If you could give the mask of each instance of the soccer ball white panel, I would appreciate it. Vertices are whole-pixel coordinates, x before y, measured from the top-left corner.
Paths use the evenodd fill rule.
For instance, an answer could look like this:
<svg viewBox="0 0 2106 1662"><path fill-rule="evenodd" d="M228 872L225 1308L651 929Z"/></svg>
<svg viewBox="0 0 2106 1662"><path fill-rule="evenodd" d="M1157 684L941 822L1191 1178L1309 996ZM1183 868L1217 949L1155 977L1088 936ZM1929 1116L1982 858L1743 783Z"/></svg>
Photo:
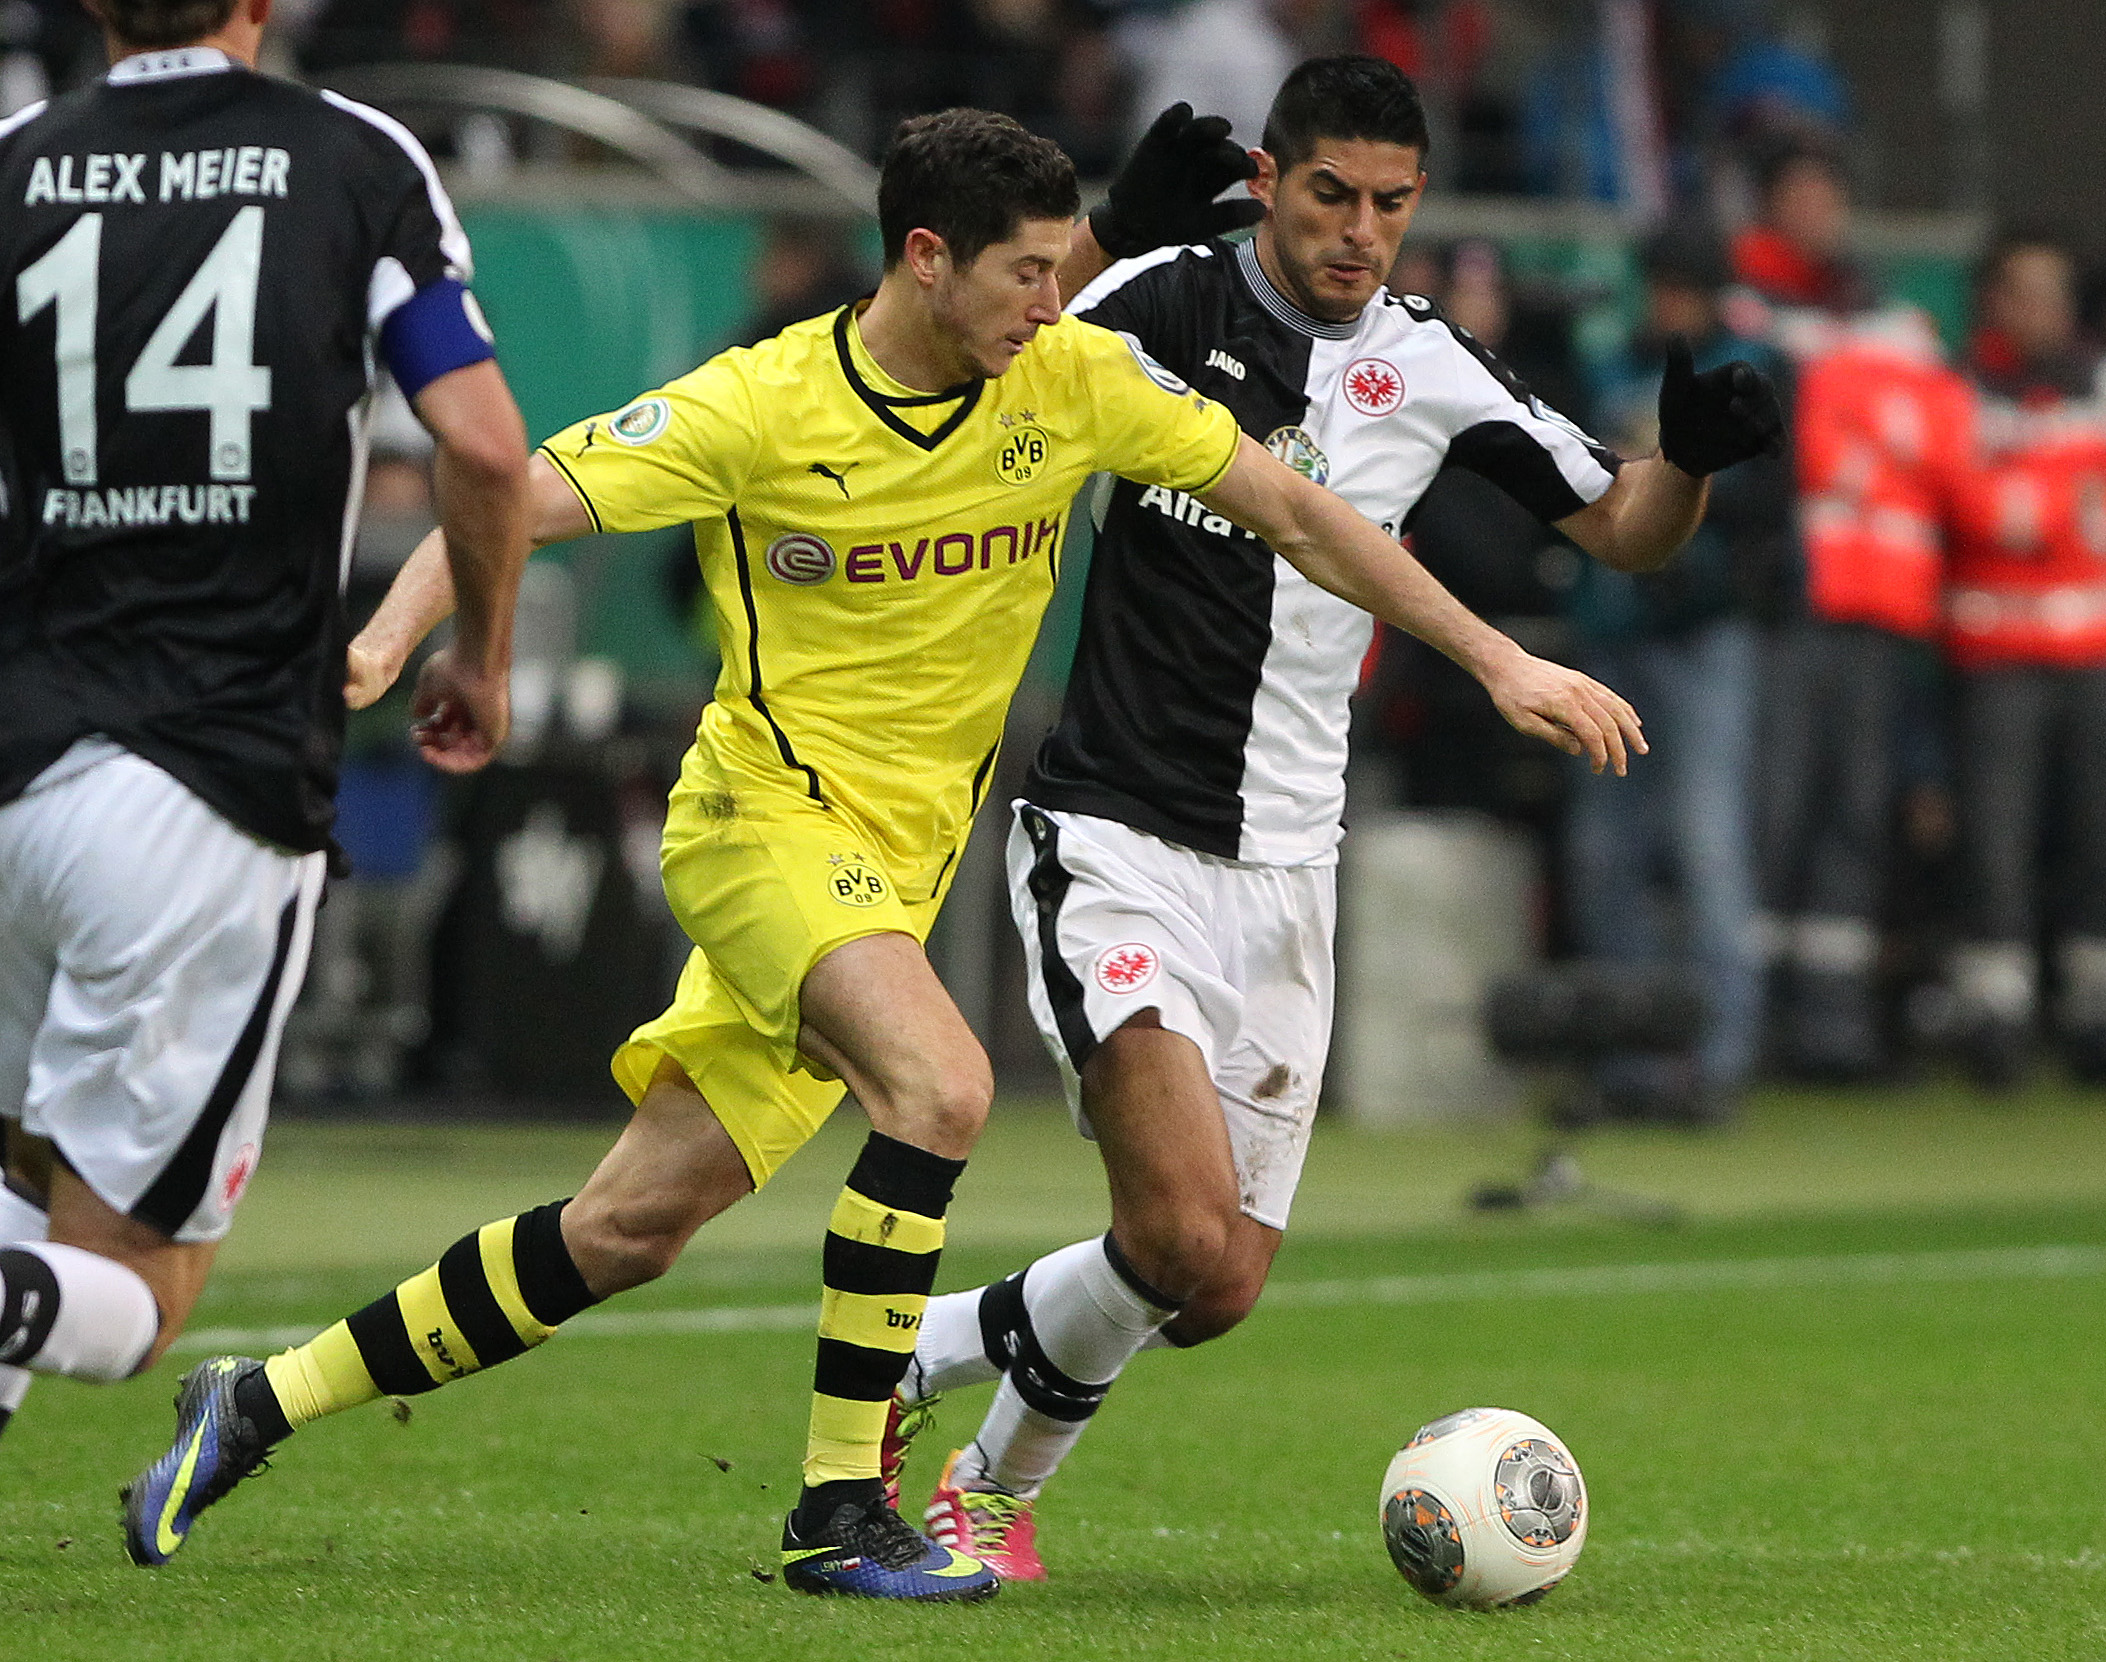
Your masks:
<svg viewBox="0 0 2106 1662"><path fill-rule="evenodd" d="M1388 1465L1380 1497L1380 1519L1386 1545L1398 1569L1418 1592L1440 1604L1481 1609L1530 1603L1544 1596L1568 1573L1586 1542L1589 1502L1580 1469L1563 1443L1540 1422L1510 1409L1474 1408L1451 1413L1420 1428Z"/></svg>

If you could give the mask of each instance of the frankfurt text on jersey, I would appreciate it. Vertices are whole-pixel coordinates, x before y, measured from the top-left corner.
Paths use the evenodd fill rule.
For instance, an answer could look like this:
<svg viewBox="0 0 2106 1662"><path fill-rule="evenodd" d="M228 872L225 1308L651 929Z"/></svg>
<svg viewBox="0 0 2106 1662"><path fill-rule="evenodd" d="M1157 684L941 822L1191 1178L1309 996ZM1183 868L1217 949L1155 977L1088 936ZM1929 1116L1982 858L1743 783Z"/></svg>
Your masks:
<svg viewBox="0 0 2106 1662"><path fill-rule="evenodd" d="M256 491L252 485L142 485L80 490L53 488L45 492L42 523L70 528L116 528L163 525L176 521L186 524L248 524Z"/></svg>

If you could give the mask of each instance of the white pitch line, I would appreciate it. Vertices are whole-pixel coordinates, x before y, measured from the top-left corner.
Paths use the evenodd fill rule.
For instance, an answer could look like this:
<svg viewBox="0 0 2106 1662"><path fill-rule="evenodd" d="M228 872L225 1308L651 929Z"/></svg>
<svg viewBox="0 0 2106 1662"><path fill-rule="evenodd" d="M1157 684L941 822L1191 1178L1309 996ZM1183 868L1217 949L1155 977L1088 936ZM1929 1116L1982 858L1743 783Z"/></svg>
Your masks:
<svg viewBox="0 0 2106 1662"><path fill-rule="evenodd" d="M2106 1247L2058 1245L2022 1248L1595 1265L1279 1283L1267 1288L1263 1302L1276 1306L1416 1305L1529 1298L1592 1297L1658 1293L2076 1278L2106 1274ZM817 1324L816 1302L743 1307L585 1312L562 1326L561 1335L600 1338L809 1331ZM257 1328L212 1327L186 1333L172 1348L182 1352L251 1352L300 1343L315 1334L314 1325Z"/></svg>

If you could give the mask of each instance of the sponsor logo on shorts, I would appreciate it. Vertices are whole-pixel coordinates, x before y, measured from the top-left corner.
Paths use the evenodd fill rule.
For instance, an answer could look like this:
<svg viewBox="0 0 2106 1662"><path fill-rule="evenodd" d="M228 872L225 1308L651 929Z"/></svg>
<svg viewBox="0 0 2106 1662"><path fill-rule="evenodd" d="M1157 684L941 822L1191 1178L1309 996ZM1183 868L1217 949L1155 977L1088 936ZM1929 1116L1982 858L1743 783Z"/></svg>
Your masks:
<svg viewBox="0 0 2106 1662"><path fill-rule="evenodd" d="M1405 388L1402 374L1385 359L1371 357L1358 360L1348 366L1343 378L1343 389L1347 403L1360 414L1371 417L1381 417L1393 413L1403 402Z"/></svg>
<svg viewBox="0 0 2106 1662"><path fill-rule="evenodd" d="M227 1169L222 1184L222 1210L232 1210L241 1198L253 1175L258 1161L258 1148L253 1142L244 1145L237 1153Z"/></svg>
<svg viewBox="0 0 2106 1662"><path fill-rule="evenodd" d="M834 574L837 564L835 552L825 540L807 533L792 532L775 539L765 551L764 562L771 575L783 582L797 586L813 586L824 582Z"/></svg>
<svg viewBox="0 0 2106 1662"><path fill-rule="evenodd" d="M881 903L889 894L889 884L879 872L867 864L851 859L835 865L827 879L829 891L838 903L855 907L868 907Z"/></svg>
<svg viewBox="0 0 2106 1662"><path fill-rule="evenodd" d="M1129 942L1106 948L1096 958L1093 971L1096 982L1105 992L1122 995L1136 992L1152 984L1159 970L1160 961L1156 950L1146 944Z"/></svg>
<svg viewBox="0 0 2106 1662"><path fill-rule="evenodd" d="M608 435L624 445L640 446L650 443L664 432L670 421L670 405L664 397L652 396L634 402L616 414L608 424Z"/></svg>

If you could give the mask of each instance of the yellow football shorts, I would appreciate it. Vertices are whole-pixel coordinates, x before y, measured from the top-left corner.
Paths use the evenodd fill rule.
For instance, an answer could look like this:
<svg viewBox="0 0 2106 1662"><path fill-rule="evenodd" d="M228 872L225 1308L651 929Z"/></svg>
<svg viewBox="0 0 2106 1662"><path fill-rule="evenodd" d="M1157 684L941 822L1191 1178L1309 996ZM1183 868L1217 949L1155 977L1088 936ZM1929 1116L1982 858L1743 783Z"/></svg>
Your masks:
<svg viewBox="0 0 2106 1662"><path fill-rule="evenodd" d="M632 1102L640 1102L662 1055L671 1058L693 1081L742 1153L757 1190L819 1129L846 1092L829 1070L798 1052L801 988L808 971L828 952L859 937L898 931L924 941L939 908L936 901L905 902L874 848L845 817L803 797L770 789L694 789L692 769L672 798L660 861L672 913L694 944L670 1008L635 1031L613 1058L611 1071Z"/></svg>

